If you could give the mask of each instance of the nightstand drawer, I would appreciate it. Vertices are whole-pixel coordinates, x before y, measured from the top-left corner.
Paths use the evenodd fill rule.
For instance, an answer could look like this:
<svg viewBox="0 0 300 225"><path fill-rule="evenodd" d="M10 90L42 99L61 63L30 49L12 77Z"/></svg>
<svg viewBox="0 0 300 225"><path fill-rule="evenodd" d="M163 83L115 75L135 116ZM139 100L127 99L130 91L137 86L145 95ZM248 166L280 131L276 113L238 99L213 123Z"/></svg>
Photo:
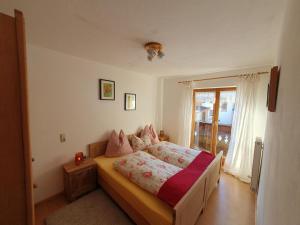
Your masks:
<svg viewBox="0 0 300 225"><path fill-rule="evenodd" d="M92 166L77 170L69 173L65 172L64 174L65 192L65 193L69 201L72 201L84 194L93 190L97 187L97 170L95 166Z"/></svg>

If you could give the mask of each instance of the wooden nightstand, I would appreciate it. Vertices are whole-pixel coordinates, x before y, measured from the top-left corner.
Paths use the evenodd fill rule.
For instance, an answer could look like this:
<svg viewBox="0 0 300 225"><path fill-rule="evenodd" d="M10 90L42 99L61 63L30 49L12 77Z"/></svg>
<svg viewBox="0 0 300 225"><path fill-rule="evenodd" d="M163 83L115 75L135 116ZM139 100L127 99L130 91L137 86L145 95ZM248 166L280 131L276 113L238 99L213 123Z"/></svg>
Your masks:
<svg viewBox="0 0 300 225"><path fill-rule="evenodd" d="M96 189L97 185L97 167L95 161L92 159L87 159L77 166L75 162L71 162L63 166L64 174L64 184L65 194L68 200L72 201L76 199L84 194L93 190Z"/></svg>

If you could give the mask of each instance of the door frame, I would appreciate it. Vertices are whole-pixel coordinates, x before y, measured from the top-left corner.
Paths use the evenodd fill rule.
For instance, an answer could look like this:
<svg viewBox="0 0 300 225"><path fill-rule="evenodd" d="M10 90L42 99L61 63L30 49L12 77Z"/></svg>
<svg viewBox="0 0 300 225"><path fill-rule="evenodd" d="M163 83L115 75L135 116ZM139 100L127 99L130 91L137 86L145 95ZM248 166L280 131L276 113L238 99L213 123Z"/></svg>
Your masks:
<svg viewBox="0 0 300 225"><path fill-rule="evenodd" d="M26 210L27 222L23 221L28 225L35 225L35 212L33 196L33 187L34 187L32 179L32 163L34 159L32 157L31 146L30 142L29 121L28 98L27 62L26 57L26 50L25 27L25 21L22 11L14 10L15 16L16 32L18 52L19 71L20 77L20 89L21 93L20 100L21 104L22 124L23 153L25 165L24 171L25 181L25 186L26 206Z"/></svg>
<svg viewBox="0 0 300 225"><path fill-rule="evenodd" d="M218 131L218 120L219 116L220 98L220 92L223 91L236 91L236 87L223 87L221 88L198 88L193 90L193 97L192 104L193 106L192 115L191 134L190 145L191 149L194 142L195 122L195 94L201 92L214 92L215 94L215 99L213 113L212 129L211 144L211 153L216 156L216 146L217 138L216 138Z"/></svg>

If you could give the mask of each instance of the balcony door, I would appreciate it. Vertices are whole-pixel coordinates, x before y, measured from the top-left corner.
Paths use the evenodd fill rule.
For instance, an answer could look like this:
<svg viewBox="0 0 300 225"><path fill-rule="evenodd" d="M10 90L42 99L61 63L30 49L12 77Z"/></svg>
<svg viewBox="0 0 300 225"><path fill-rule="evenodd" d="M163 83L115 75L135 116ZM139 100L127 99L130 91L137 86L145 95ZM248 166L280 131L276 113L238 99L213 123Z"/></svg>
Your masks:
<svg viewBox="0 0 300 225"><path fill-rule="evenodd" d="M195 89L193 93L193 106L192 125L191 148L202 150L200 149L204 149L213 153L213 154L217 154L218 152L223 151L224 155L227 155L228 148L231 136L231 132L232 122L235 105L236 88L214 88L210 89Z"/></svg>

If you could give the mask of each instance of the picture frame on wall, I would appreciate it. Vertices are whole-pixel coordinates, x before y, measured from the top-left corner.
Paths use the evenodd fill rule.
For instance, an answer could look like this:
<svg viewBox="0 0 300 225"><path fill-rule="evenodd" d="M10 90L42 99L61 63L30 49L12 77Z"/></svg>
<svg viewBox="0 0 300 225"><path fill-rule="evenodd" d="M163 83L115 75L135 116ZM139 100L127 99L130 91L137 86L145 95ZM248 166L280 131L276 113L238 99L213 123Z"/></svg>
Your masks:
<svg viewBox="0 0 300 225"><path fill-rule="evenodd" d="M102 100L110 100L114 101L115 99L115 81L102 79L99 79L99 99Z"/></svg>
<svg viewBox="0 0 300 225"><path fill-rule="evenodd" d="M267 102L268 110L271 112L275 112L276 110L276 106L278 91L279 81L280 75L280 71L278 66L275 66L271 69L270 80L268 87Z"/></svg>
<svg viewBox="0 0 300 225"><path fill-rule="evenodd" d="M130 93L125 93L124 96L124 109L125 111L129 111L136 110L136 94Z"/></svg>

